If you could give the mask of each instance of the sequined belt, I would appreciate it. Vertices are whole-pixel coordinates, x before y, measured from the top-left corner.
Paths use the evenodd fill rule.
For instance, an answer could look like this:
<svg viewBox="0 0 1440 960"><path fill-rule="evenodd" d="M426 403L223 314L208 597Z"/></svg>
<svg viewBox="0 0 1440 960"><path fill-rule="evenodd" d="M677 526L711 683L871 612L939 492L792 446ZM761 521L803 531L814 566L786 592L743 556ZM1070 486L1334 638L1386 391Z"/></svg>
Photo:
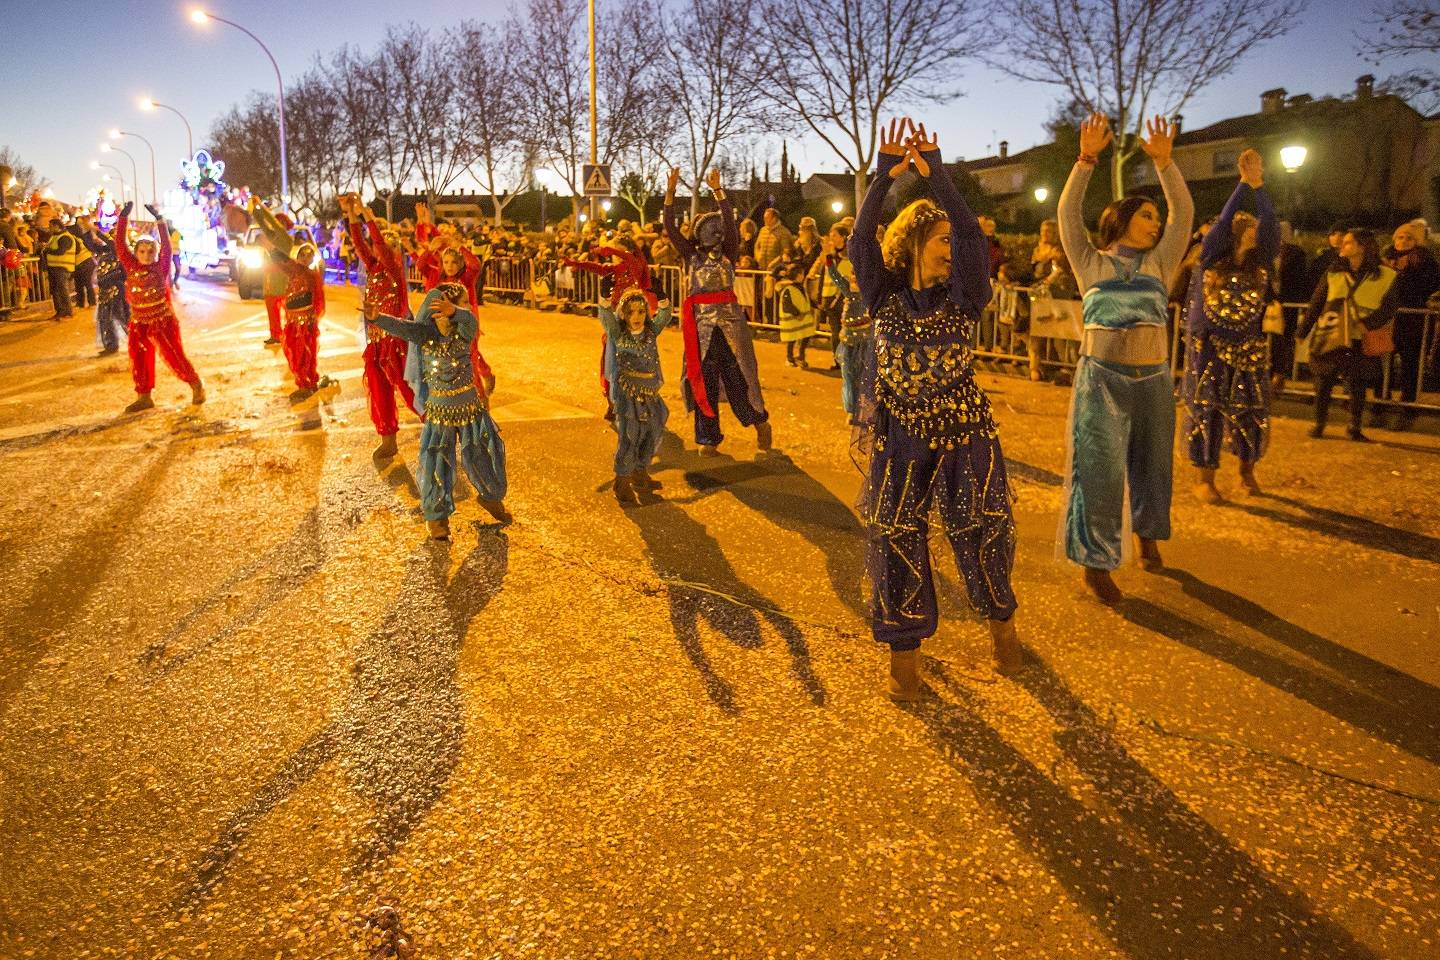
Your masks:
<svg viewBox="0 0 1440 960"><path fill-rule="evenodd" d="M310 305L293 308L287 305L285 311L285 322L287 326L302 324L314 325L318 322L314 306Z"/></svg>
<svg viewBox="0 0 1440 960"><path fill-rule="evenodd" d="M619 372L618 384L625 395L633 399L647 399L658 395L659 390L658 375L654 372L623 370Z"/></svg>
<svg viewBox="0 0 1440 960"><path fill-rule="evenodd" d="M426 422L436 425L454 427L462 427L471 424L479 414L487 409L488 402L476 396L468 401L457 403L436 403L433 397L425 403Z"/></svg>

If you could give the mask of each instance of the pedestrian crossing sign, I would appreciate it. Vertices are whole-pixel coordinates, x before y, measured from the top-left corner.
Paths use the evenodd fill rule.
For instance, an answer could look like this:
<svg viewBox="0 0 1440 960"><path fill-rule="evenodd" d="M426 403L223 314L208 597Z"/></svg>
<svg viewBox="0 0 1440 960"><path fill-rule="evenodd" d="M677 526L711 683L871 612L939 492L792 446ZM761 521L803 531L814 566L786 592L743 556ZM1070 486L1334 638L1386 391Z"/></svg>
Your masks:
<svg viewBox="0 0 1440 960"><path fill-rule="evenodd" d="M611 195L611 171L610 164L584 164L582 167L584 191L584 195L588 197L606 197Z"/></svg>

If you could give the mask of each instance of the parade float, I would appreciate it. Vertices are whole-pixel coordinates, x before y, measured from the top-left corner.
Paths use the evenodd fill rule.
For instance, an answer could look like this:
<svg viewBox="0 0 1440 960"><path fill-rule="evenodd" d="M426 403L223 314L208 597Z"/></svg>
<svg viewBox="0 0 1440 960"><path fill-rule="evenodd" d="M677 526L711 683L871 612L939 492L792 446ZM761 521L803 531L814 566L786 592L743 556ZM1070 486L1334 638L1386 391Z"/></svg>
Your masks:
<svg viewBox="0 0 1440 960"><path fill-rule="evenodd" d="M203 149L196 152L193 158L182 161L179 187L165 192L162 209L166 217L181 234L177 253L188 272L218 268L234 273L234 258L248 222L244 209L248 198L246 191L232 189L223 180L225 164Z"/></svg>

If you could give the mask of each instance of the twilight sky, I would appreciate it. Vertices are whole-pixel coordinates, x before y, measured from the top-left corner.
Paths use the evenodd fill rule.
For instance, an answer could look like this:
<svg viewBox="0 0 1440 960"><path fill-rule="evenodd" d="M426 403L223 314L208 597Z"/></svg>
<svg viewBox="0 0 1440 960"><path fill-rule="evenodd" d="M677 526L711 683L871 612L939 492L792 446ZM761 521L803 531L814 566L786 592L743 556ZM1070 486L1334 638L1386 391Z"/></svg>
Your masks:
<svg viewBox="0 0 1440 960"><path fill-rule="evenodd" d="M181 110L194 126L197 148L205 142L212 120L253 89L274 91L273 71L259 46L239 31L221 24L193 25L187 13L196 4L170 0L0 0L0 17L9 43L0 58L0 87L6 91L0 139L52 180L58 196L73 201L98 181L89 164L112 125L140 133L154 143L161 191L175 181L185 142L181 121L169 112L141 113L135 102L146 93ZM344 43L373 48L388 22L412 20L437 29L467 18L497 21L504 17L509 0L214 0L209 9L248 28L267 43L287 78L303 71L317 53L327 54ZM1347 93L1360 73L1387 74L1356 57L1353 38L1372 1L1310 0L1309 12L1289 35L1252 55L1239 70L1184 108L1187 128L1258 109L1258 92L1275 86L1316 95ZM1060 95L1059 88L1018 83L983 66L970 65L963 74L964 97L924 112L947 157L993 154L997 141L1007 138L1016 152L1042 140L1043 124ZM819 169L842 170L840 162L819 142L790 149L803 177ZM141 141L128 137L118 144L136 158L145 195L149 193L149 153ZM113 153L106 159L129 173L129 161Z"/></svg>

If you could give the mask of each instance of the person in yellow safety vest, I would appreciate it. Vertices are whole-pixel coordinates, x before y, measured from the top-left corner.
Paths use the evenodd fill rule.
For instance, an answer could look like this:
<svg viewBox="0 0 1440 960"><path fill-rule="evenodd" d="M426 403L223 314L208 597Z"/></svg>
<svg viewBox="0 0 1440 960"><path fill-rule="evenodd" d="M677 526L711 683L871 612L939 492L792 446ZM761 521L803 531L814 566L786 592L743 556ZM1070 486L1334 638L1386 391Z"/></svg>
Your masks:
<svg viewBox="0 0 1440 960"><path fill-rule="evenodd" d="M87 260L92 256L79 239L64 230L58 219L51 219L49 226L49 232L43 248L46 259L48 278L56 313L50 318L58 321L73 316L70 286L76 266L83 260Z"/></svg>

